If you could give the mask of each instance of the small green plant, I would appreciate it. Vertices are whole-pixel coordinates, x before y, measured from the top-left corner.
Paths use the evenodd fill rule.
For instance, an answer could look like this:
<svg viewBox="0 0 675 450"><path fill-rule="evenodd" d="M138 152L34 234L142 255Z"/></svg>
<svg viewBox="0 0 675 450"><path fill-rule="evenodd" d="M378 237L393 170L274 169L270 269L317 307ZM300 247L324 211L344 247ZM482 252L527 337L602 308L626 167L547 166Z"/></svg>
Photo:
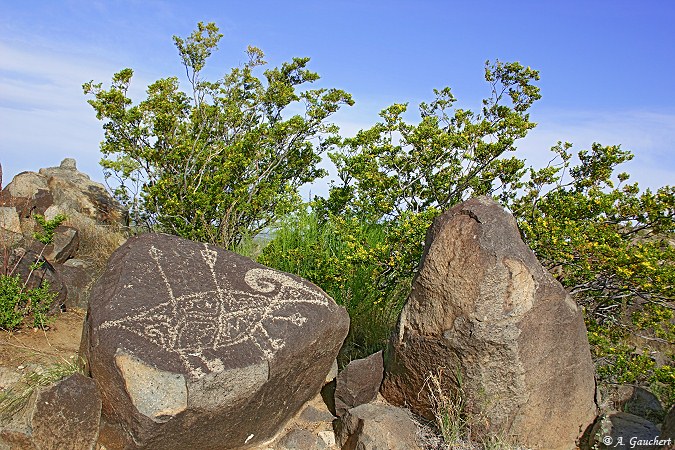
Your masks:
<svg viewBox="0 0 675 450"><path fill-rule="evenodd" d="M25 302L25 295L22 291L22 284L19 276L0 275L0 328L10 330L17 328L23 322L22 305Z"/></svg>
<svg viewBox="0 0 675 450"><path fill-rule="evenodd" d="M43 231L34 233L34 238L44 245L35 262L30 266L30 270L23 283L20 276L12 274L18 263L7 273L0 274L0 329L13 330L19 328L28 316L31 320L32 326L43 328L49 322L48 313L52 303L57 294L50 291L50 284L44 280L39 286L32 288L27 287L33 273L43 265L42 254L47 246L52 242L54 235L54 230L66 219L65 215L59 214L51 220L46 220L42 215L36 215L35 219Z"/></svg>
<svg viewBox="0 0 675 450"><path fill-rule="evenodd" d="M0 394L0 419L7 419L18 413L25 408L29 399L37 388L47 386L71 375L75 373L84 373L84 366L81 359L78 357L69 361L64 359L62 363L56 363L42 370L36 370L24 375L18 383Z"/></svg>
<svg viewBox="0 0 675 450"><path fill-rule="evenodd" d="M0 275L0 329L13 330L19 328L27 316L31 318L32 326L37 328L46 326L49 322L48 313L50 307L57 294L50 291L50 286L48 282L43 282L38 288L26 289L21 281L20 276Z"/></svg>
<svg viewBox="0 0 675 450"><path fill-rule="evenodd" d="M52 243L55 229L65 221L67 217L65 215L61 214L56 215L52 220L48 220L43 216L38 214L34 216L35 220L40 226L43 230L40 232L36 232L32 235L36 240L40 242L46 246Z"/></svg>

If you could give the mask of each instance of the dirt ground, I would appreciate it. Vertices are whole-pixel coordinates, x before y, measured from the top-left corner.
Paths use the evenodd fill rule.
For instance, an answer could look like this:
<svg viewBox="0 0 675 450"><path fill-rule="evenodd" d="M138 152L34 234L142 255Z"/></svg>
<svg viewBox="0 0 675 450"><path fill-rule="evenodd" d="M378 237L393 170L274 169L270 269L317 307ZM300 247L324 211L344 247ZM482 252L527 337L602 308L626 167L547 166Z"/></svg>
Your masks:
<svg viewBox="0 0 675 450"><path fill-rule="evenodd" d="M58 314L47 330L37 329L23 329L11 332L5 331L0 331L0 366L7 371L23 374L39 366L45 367L57 363L71 362L76 358L79 347L85 313L83 310L74 310Z"/></svg>

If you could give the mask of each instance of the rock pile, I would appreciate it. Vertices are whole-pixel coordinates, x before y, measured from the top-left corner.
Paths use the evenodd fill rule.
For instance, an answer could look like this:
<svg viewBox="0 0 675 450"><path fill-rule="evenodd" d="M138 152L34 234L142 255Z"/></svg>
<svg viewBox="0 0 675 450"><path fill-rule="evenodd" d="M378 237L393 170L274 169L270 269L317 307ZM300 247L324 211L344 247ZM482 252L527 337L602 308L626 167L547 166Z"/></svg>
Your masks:
<svg viewBox="0 0 675 450"><path fill-rule="evenodd" d="M521 240L514 219L491 199L477 198L456 206L438 218L429 230L420 269L387 350L348 364L339 374L335 359L349 328L348 314L319 288L298 277L267 268L223 249L162 234L145 234L130 239L113 253L103 274L96 280L89 302L83 293L94 279L89 264L78 257L78 227L59 229L52 246L39 250L47 262L40 276L65 289L60 302L88 307L79 353L86 359L86 377L78 374L35 392L27 410L0 424L0 448L121 450L220 449L416 449L431 445L420 431L419 417L434 420L440 398L462 402L462 416L476 419L474 435L496 436L535 449L602 448L602 437L617 438L630 431L647 440L660 430L649 421L665 416L661 431L666 437L673 434L674 409L666 413L655 398L642 389L619 389L596 421L594 372L580 310ZM73 160L64 160L60 167L20 174L0 193L0 238L14 246L25 243L32 232L31 213L43 214L49 219L61 212L98 226L125 221L123 212L102 187L77 171ZM36 259L34 247L26 246L11 256L19 263Z"/></svg>
<svg viewBox="0 0 675 450"><path fill-rule="evenodd" d="M82 232L95 235L88 240L96 240L100 236L105 236L116 247L123 242L122 235L115 231L127 220L123 209L107 192L104 186L91 180L89 176L77 170L75 160L67 157L59 167L43 168L37 172L24 172L17 175L0 193L0 250L1 267L16 268L12 274L19 274L25 280L32 271L28 286L34 287L46 280L58 294L51 311L61 308L86 308L88 292L95 275L91 269L94 263L81 247ZM33 233L39 231L34 216L40 214L50 221L60 214L67 216L67 222L78 226L62 225L55 229L52 243L46 246L34 240ZM37 273L30 268L38 261L43 265ZM93 246L101 244L94 242L87 242Z"/></svg>

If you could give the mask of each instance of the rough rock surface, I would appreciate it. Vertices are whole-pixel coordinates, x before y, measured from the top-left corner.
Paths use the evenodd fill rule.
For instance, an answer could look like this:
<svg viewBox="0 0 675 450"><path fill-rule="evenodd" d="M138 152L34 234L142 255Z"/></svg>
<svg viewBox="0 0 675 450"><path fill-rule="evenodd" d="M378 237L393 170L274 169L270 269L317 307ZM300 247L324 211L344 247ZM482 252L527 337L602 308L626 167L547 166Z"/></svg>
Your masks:
<svg viewBox="0 0 675 450"><path fill-rule="evenodd" d="M93 380L76 373L61 381L42 389L31 397L28 406L0 428L0 449L69 450L87 450L94 449L98 438L101 402L98 390Z"/></svg>
<svg viewBox="0 0 675 450"><path fill-rule="evenodd" d="M7 206L0 206L0 245L4 248L10 248L20 243L22 236L21 224L20 223L19 216L15 207Z"/></svg>
<svg viewBox="0 0 675 450"><path fill-rule="evenodd" d="M298 277L272 270L228 251L162 234L145 234L131 239L113 254L104 273L93 288L82 340L82 353L103 395L101 443L112 449L121 442L127 448L165 449L252 448L273 437L284 423L298 412L302 405L319 392L348 331L349 321L347 313L317 287Z"/></svg>
<svg viewBox="0 0 675 450"><path fill-rule="evenodd" d="M15 207L7 206L2 206L0 209L0 226L4 231L8 231L16 234L20 234L22 233L19 216L17 211Z"/></svg>
<svg viewBox="0 0 675 450"><path fill-rule="evenodd" d="M342 450L412 450L421 448L417 441L417 427L406 410L384 403L369 403L352 408L335 423L335 432L338 445Z"/></svg>
<svg viewBox="0 0 675 450"><path fill-rule="evenodd" d="M430 374L438 377L445 393L460 392L469 407L469 412L488 419L489 432L500 433L530 447L552 449L573 449L576 440L593 421L596 416L594 371L581 311L559 283L541 266L533 253L521 239L514 218L491 199L479 197L460 204L437 218L428 233L422 263L385 356L385 377L381 391L385 398L396 405L408 405L414 412L430 418L432 406L428 390Z"/></svg>
<svg viewBox="0 0 675 450"><path fill-rule="evenodd" d="M383 364L382 351L380 351L366 358L351 361L337 377L335 393L335 409L338 417L342 416L350 409L359 405L371 402L376 398L383 378Z"/></svg>
<svg viewBox="0 0 675 450"><path fill-rule="evenodd" d="M78 249L79 245L79 235L77 230L72 227L61 225L54 230L54 236L52 242L45 247L43 255L49 262L61 264L74 256Z"/></svg>
<svg viewBox="0 0 675 450"><path fill-rule="evenodd" d="M66 288L66 292L65 305L66 309L77 308L82 309L86 309L88 304L89 294L94 280L94 276L91 270L86 270L76 265L68 264L61 264L59 265L54 265L54 269L62 281Z"/></svg>
<svg viewBox="0 0 675 450"><path fill-rule="evenodd" d="M661 430L661 436L666 439L670 439L672 445L673 443L675 447L675 405L670 408L670 409L666 415L663 422Z"/></svg>
<svg viewBox="0 0 675 450"><path fill-rule="evenodd" d="M666 413L658 398L652 393L641 387L633 387L631 396L624 406L623 411L629 413L642 417L655 423L660 423L663 419Z"/></svg>

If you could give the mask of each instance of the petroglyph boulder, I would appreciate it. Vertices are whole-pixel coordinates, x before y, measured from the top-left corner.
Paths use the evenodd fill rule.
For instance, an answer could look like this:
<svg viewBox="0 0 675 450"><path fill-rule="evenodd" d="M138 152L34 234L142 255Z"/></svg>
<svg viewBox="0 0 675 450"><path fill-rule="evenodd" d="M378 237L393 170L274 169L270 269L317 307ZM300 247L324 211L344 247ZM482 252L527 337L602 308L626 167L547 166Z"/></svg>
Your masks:
<svg viewBox="0 0 675 450"><path fill-rule="evenodd" d="M83 335L82 348L90 372L103 394L101 444L111 447L158 449L246 448L253 447L273 437L284 423L298 412L302 406L319 392L348 331L348 313L317 287L298 277L269 269L241 256L215 247L161 234L145 234L130 239L112 255L105 271L93 288Z"/></svg>
<svg viewBox="0 0 675 450"><path fill-rule="evenodd" d="M460 204L437 218L428 232L423 260L385 357L385 376L381 392L386 399L397 405L406 405L419 414L431 417L434 378L439 382L444 394L452 398L459 393L473 416L489 422L489 431L513 438L531 448L568 449L575 447L575 441L596 416L594 371L581 311L559 283L541 266L533 253L521 239L514 218L491 199L482 196Z"/></svg>

